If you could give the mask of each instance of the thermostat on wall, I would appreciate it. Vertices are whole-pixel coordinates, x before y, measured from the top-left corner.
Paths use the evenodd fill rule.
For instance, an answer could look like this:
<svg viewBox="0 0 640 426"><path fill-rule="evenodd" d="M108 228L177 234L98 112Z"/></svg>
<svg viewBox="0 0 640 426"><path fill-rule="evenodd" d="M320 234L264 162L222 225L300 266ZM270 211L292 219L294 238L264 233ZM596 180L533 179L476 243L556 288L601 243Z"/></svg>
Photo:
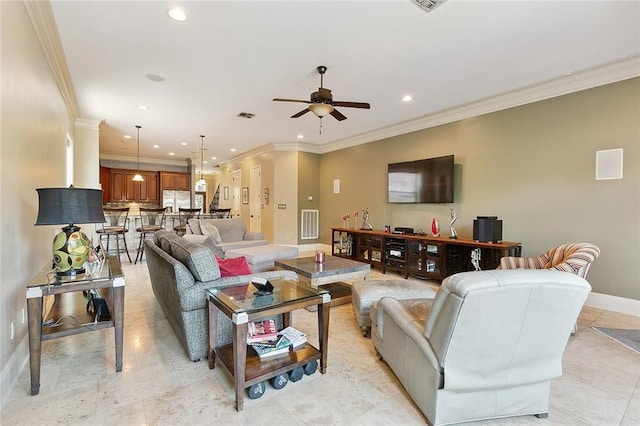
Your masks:
<svg viewBox="0 0 640 426"><path fill-rule="evenodd" d="M286 204L278 204L277 208L280 209L286 209Z"/></svg>

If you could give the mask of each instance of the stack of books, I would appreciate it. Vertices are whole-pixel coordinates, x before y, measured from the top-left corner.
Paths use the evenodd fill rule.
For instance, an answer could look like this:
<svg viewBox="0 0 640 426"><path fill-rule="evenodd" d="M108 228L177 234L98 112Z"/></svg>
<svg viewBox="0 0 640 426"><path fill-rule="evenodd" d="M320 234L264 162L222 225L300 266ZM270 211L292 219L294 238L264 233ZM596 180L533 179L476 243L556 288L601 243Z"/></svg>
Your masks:
<svg viewBox="0 0 640 426"><path fill-rule="evenodd" d="M248 324L249 331L247 339L247 343L251 346L261 359L268 358L286 353L303 345L308 341L306 335L293 327L288 327L279 332L275 331L275 322L272 320L265 320Z"/></svg>
<svg viewBox="0 0 640 426"><path fill-rule="evenodd" d="M278 333L276 325L275 320L271 319L270 320L266 320L251 322L249 322L248 327L248 332L247 343L251 344L260 342L271 341L277 339Z"/></svg>

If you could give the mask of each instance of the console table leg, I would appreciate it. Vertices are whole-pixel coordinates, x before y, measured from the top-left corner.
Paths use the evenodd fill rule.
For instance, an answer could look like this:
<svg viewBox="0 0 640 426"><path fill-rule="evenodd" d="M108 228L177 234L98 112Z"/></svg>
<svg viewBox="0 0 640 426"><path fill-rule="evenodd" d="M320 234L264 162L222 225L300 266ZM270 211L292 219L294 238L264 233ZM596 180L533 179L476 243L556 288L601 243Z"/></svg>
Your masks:
<svg viewBox="0 0 640 426"><path fill-rule="evenodd" d="M122 286L113 286L113 291L114 321L115 348L116 354L116 372L121 372L123 363L123 334L124 312L124 296L125 288L123 284Z"/></svg>
<svg viewBox="0 0 640 426"><path fill-rule="evenodd" d="M215 369L215 360L216 356L215 352L215 348L217 336L217 329L218 309L212 301L208 300L208 307L209 329L208 359L208 365L209 369Z"/></svg>
<svg viewBox="0 0 640 426"><path fill-rule="evenodd" d="M27 299L28 325L29 343L30 365L31 391L31 395L35 395L39 394L40 382L41 351L42 303L43 303L42 296Z"/></svg>

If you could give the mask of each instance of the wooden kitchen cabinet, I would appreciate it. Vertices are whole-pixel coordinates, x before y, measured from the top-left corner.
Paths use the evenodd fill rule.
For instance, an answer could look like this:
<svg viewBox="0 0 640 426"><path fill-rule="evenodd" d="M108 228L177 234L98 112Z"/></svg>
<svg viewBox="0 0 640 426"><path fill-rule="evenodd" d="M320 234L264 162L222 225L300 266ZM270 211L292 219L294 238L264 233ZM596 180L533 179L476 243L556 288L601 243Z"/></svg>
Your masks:
<svg viewBox="0 0 640 426"><path fill-rule="evenodd" d="M159 203L159 172L151 171L139 171L144 178L144 182L135 182L132 180L134 176L138 171L134 170L114 169L110 169L109 177L107 178L106 174L101 173L101 180L109 181L109 195L107 198L103 192L103 201L116 202L132 202Z"/></svg>
<svg viewBox="0 0 640 426"><path fill-rule="evenodd" d="M188 173L166 172L160 172L160 190L179 190L190 191L190 176Z"/></svg>

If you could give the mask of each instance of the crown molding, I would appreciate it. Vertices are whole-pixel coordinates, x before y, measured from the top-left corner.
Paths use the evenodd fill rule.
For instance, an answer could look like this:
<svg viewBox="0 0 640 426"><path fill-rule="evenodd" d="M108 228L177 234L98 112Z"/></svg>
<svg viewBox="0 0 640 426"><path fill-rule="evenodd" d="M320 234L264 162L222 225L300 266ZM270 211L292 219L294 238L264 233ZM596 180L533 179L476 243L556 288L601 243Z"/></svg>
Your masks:
<svg viewBox="0 0 640 426"><path fill-rule="evenodd" d="M140 163L149 164L166 165L184 167L188 167L188 162L185 160L174 160L157 158L145 157L140 157ZM100 160L106 160L123 162L130 163L134 163L137 161L137 157L128 155L108 154L100 154Z"/></svg>
<svg viewBox="0 0 640 426"><path fill-rule="evenodd" d="M550 79L493 97L480 100L425 116L418 119L396 124L388 127L330 143L321 147L320 153L326 153L429 128L506 109L608 84L640 76L640 55L634 55L599 66L586 69L556 78Z"/></svg>
<svg viewBox="0 0 640 426"><path fill-rule="evenodd" d="M73 84L67 64L66 59L53 14L50 1L24 1L24 4L45 57L56 82L70 117L73 120L80 116L80 112Z"/></svg>
<svg viewBox="0 0 640 426"><path fill-rule="evenodd" d="M101 119L95 119L89 118L79 117L74 120L74 124L76 127L89 129L94 130L99 130L99 125L105 121Z"/></svg>

